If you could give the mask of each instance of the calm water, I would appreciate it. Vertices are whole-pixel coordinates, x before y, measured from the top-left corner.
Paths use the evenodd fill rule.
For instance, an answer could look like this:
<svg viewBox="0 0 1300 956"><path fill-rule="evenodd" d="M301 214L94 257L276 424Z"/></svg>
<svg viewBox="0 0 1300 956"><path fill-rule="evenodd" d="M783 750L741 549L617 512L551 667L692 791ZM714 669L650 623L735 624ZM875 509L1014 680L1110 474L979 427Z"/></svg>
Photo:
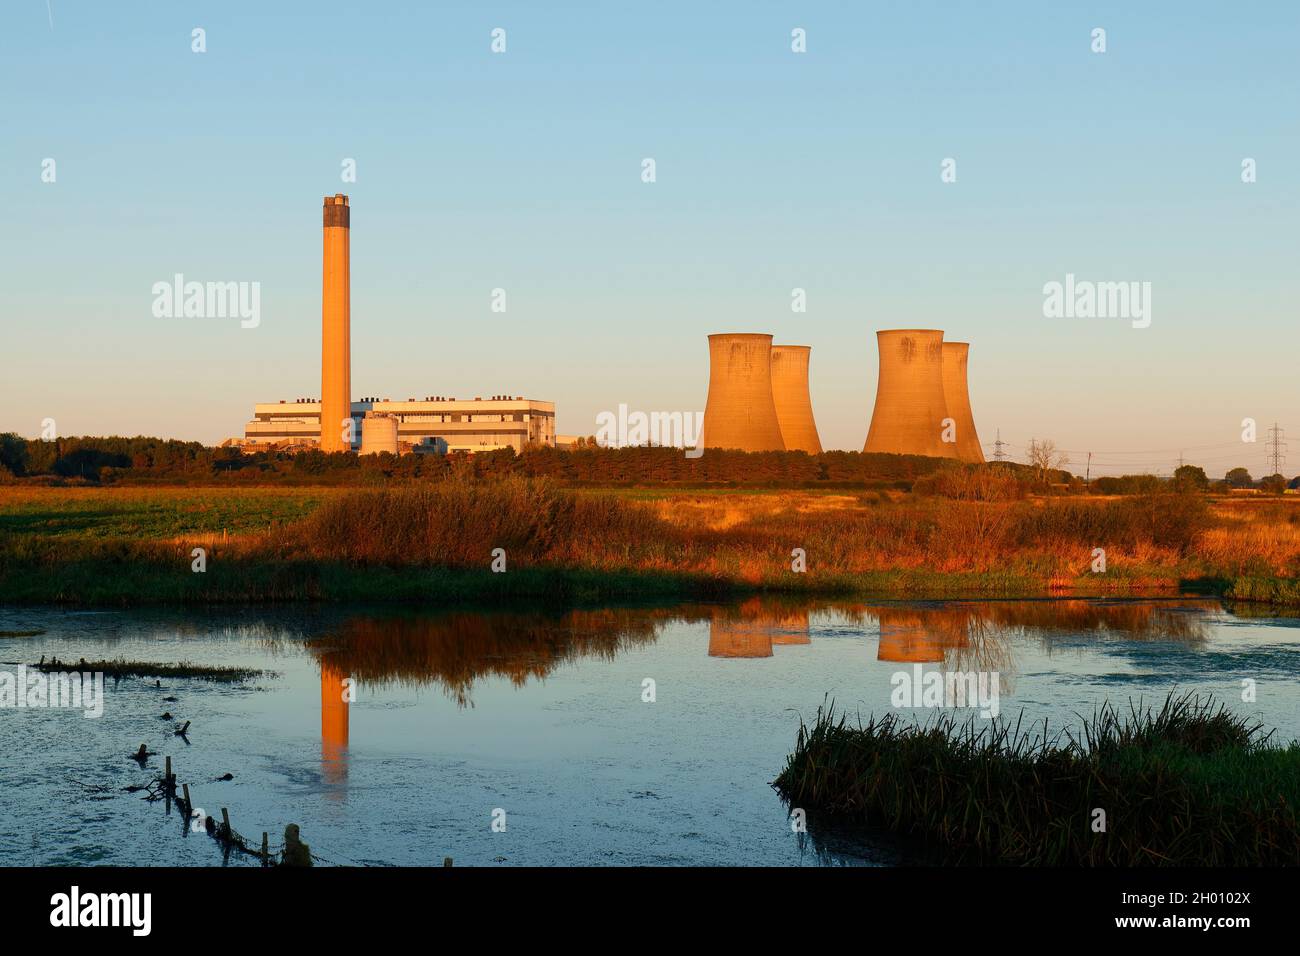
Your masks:
<svg viewBox="0 0 1300 956"><path fill-rule="evenodd" d="M731 606L582 610L563 613L394 613L390 611L86 612L0 608L0 631L43 630L38 636L0 638L0 671L47 657L237 664L276 672L234 687L186 680L109 682L104 717L89 721L73 711L0 709L0 864L222 865L219 847L203 834L187 834L176 810L121 789L161 774L162 755L142 769L126 756L142 743L171 758L198 805L215 815L228 806L235 829L259 841L264 829L277 844L286 823L297 822L313 852L331 863L438 865L449 855L460 865L565 864L882 864L900 859L886 844L867 840L799 841L770 783L793 746L800 714L810 719L827 696L862 714L890 709L891 676L914 668L998 672L1002 713L1071 724L1103 700L1162 699L1171 687L1210 691L1290 739L1300 737L1300 621L1233 615L1214 602L1190 599L1163 602L1055 601L802 606L755 601ZM188 743L172 734L163 711L192 722ZM356 701L345 705L336 691L345 676L356 682ZM1240 703L1241 679L1257 680L1257 702ZM491 829L496 809L505 810L505 832ZM643 702L645 680L654 681L654 702Z"/></svg>

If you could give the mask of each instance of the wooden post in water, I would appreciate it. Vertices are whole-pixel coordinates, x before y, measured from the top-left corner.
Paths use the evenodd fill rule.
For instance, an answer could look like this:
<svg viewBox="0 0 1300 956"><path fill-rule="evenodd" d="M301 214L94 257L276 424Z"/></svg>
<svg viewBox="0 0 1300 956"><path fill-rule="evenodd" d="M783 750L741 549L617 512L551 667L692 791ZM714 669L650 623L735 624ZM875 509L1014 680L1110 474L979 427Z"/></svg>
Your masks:
<svg viewBox="0 0 1300 956"><path fill-rule="evenodd" d="M187 813L192 812L193 807L191 802L188 784L183 784L183 790L184 800L186 805Z"/></svg>
<svg viewBox="0 0 1300 956"><path fill-rule="evenodd" d="M165 782L168 787L174 786L174 780L172 770L171 756L167 756L165 759Z"/></svg>
<svg viewBox="0 0 1300 956"><path fill-rule="evenodd" d="M262 835L262 844L261 855L264 866L269 862L269 847L268 834L265 830Z"/></svg>
<svg viewBox="0 0 1300 956"><path fill-rule="evenodd" d="M223 821L223 831L225 839L228 841L232 840L232 832L229 820L228 809L224 807L221 809Z"/></svg>

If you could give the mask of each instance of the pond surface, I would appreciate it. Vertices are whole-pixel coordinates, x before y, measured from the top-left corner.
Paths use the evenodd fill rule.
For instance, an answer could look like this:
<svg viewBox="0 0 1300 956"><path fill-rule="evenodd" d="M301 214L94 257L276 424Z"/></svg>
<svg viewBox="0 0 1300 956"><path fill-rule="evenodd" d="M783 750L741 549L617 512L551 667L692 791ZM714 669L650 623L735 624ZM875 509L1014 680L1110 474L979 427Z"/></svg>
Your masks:
<svg viewBox="0 0 1300 956"><path fill-rule="evenodd" d="M278 846L286 823L296 823L321 864L438 865L450 855L457 865L766 865L885 864L907 860L886 841L867 838L814 842L793 833L784 804L770 786L795 742L800 717L811 721L828 696L849 712L885 713L899 681L938 670L986 675L1002 714L1072 726L1104 700L1160 702L1171 688L1207 691L1290 740L1300 735L1300 621L1232 614L1215 601L1186 598L1169 601L1049 601L797 604L756 599L733 605L485 613L326 609L186 611L74 611L0 607L0 632L42 631L30 636L0 636L0 673L50 657L236 665L274 672L234 685L173 678L108 680L102 718L87 719L72 709L0 708L0 864L255 865L186 827L175 808L123 789L160 775L166 754L197 805L216 817L227 807L235 830L259 844L264 830ZM128 757L142 742L155 754L144 769ZM1244 679L1255 681L1256 700L1242 702ZM187 739L172 733L185 720L192 721ZM917 719L933 718L934 708L919 707ZM356 700L343 701L348 678ZM962 719L979 709L956 706Z"/></svg>

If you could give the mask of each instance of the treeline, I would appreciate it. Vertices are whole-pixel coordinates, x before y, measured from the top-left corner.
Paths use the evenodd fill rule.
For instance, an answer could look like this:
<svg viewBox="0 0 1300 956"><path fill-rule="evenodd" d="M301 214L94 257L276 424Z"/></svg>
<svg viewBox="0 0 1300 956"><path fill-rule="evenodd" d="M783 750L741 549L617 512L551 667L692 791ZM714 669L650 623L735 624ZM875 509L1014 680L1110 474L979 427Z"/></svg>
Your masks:
<svg viewBox="0 0 1300 956"><path fill-rule="evenodd" d="M801 452L748 453L713 449L696 458L688 458L681 449L654 447L556 449L538 446L516 454L511 448L475 454L372 456L315 451L292 453L272 451L244 453L236 449L145 437L72 437L45 441L0 434L0 480L20 480L36 483L156 483L179 484L230 483L371 484L394 480L437 479L455 474L484 478L509 476L546 477L577 485L650 484L777 486L875 486L906 488L917 478L944 467L944 460L913 456L833 451L811 456Z"/></svg>
<svg viewBox="0 0 1300 956"><path fill-rule="evenodd" d="M157 476L198 478L210 475L218 462L238 458L238 452L231 449L212 448L199 443L144 437L72 437L53 440L29 440L12 433L0 434L0 478L53 478L76 479L97 483L125 472L149 473Z"/></svg>
<svg viewBox="0 0 1300 956"><path fill-rule="evenodd" d="M1167 479L1148 474L1099 477L1091 484L1097 493L1113 495L1142 495L1162 491L1230 493L1234 490L1256 490L1266 493L1281 494L1288 490L1300 487L1300 476L1289 480L1279 473L1255 480L1244 467L1230 469L1222 480L1212 481L1200 466L1184 465L1176 469L1172 477Z"/></svg>
<svg viewBox="0 0 1300 956"><path fill-rule="evenodd" d="M552 478L571 485L670 485L693 486L897 488L924 490L953 465L952 461L918 456L832 451L810 456L802 452L745 452L712 450L692 459L680 449L656 447L604 448L592 445L568 449L536 447L517 453L509 449L474 454L361 456L348 453L260 451L247 454L235 448L148 437L70 437L47 441L0 433L0 482L115 484L304 484L371 485L391 481L440 479L454 474L477 478L515 476ZM996 464L1031 490L1068 494L1143 495L1169 490L1225 493L1235 488L1277 493L1300 486L1300 480L1275 475L1255 481L1243 467L1231 470L1224 481L1211 481L1199 466L1182 465L1170 480L1146 474L1094 478L1087 486L1079 476L1011 463Z"/></svg>

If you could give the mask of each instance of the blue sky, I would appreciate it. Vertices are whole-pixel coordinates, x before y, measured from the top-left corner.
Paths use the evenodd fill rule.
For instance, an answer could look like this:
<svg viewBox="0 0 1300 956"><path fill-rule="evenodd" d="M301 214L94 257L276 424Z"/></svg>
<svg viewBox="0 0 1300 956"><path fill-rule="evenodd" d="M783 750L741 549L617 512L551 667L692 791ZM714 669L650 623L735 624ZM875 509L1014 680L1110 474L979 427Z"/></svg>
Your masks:
<svg viewBox="0 0 1300 956"><path fill-rule="evenodd" d="M515 394L556 401L561 433L591 433L602 409L702 410L707 389L707 333L757 330L812 349L812 400L826 446L861 449L875 392L875 329L934 326L971 343L971 397L982 441L1051 438L1070 451L1097 450L1095 473L1170 467L1180 450L1215 474L1238 462L1262 474L1263 446L1239 446L1241 419L1290 425L1297 438L1296 225L1300 211L1300 3L336 3L103 3L53 0L53 30L44 0L12 0L0 15L0 76L5 92L0 161L6 228L0 232L0 328L5 340L0 427L34 437L47 416L66 434L143 433L212 441L240 433L254 402L319 395L320 197L342 191L352 197L352 378L356 397ZM1042 285L1065 277L1152 283L1152 325L1139 330L1123 319L1044 319ZM237 319L154 318L151 286L179 272L194 280L261 282L261 326L242 330ZM792 28L807 30L807 54L790 52ZM790 311L793 287L807 289L808 312ZM1258 182L1240 182L1244 157L1257 160ZM656 159L657 183L640 181L642 158ZM490 52L494 27L506 29L507 53ZM957 182L940 182L940 162L956 159ZM507 290L507 313L489 310L495 287ZM207 53L191 52L192 28L206 30ZM1093 28L1107 30L1107 52L1091 52ZM343 159L357 160L357 182L340 181ZM57 182L40 181L44 158L56 159Z"/></svg>

